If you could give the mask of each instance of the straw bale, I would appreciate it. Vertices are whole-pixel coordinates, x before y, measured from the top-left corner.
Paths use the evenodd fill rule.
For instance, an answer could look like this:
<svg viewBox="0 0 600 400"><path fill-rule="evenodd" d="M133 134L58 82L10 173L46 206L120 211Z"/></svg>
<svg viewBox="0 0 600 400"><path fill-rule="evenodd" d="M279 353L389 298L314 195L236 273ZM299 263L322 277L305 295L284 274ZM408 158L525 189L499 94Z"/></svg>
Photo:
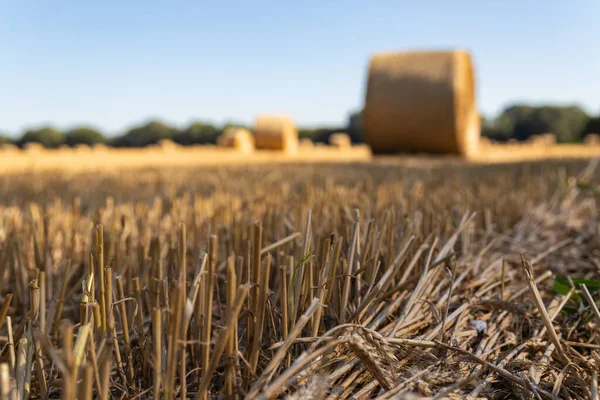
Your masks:
<svg viewBox="0 0 600 400"><path fill-rule="evenodd" d="M13 144L9 143L4 144L0 145L0 152L7 153L16 153L21 151L21 149L17 146Z"/></svg>
<svg viewBox="0 0 600 400"><path fill-rule="evenodd" d="M110 148L106 145L101 143L97 143L92 146L92 151L95 152L105 152L109 151Z"/></svg>
<svg viewBox="0 0 600 400"><path fill-rule="evenodd" d="M252 153L255 148L254 138L249 130L242 128L227 128L223 134L218 137L217 141L217 145L220 147L232 148L237 150L243 153Z"/></svg>
<svg viewBox="0 0 600 400"><path fill-rule="evenodd" d="M350 137L346 133L338 132L339 133L334 133L330 135L329 140L329 144L339 149L348 149L352 146Z"/></svg>
<svg viewBox="0 0 600 400"><path fill-rule="evenodd" d="M480 119L475 100L475 81L470 54L465 51L439 51L380 54L373 56L370 63L363 120L367 142L375 153L392 153L401 151L456 154L468 156L477 151L480 132Z"/></svg>
<svg viewBox="0 0 600 400"><path fill-rule="evenodd" d="M162 139L158 141L156 146L158 150L168 153L174 152L178 151L179 145L169 139Z"/></svg>
<svg viewBox="0 0 600 400"><path fill-rule="evenodd" d="M81 143L74 146L74 151L81 153L88 153L92 151L92 149L89 145L82 143Z"/></svg>
<svg viewBox="0 0 600 400"><path fill-rule="evenodd" d="M288 153L296 153L298 146L298 131L292 119L286 116L270 115L262 115L257 117L254 130L256 149L278 150Z"/></svg>
<svg viewBox="0 0 600 400"><path fill-rule="evenodd" d="M299 147L302 149L308 150L309 149L314 149L315 145L313 141L311 139L307 138L302 138L304 139L300 139L299 143Z"/></svg>
<svg viewBox="0 0 600 400"><path fill-rule="evenodd" d="M23 150L27 153L32 154L36 154L41 153L46 151L46 148L41 144L37 142L29 142L24 145Z"/></svg>
<svg viewBox="0 0 600 400"><path fill-rule="evenodd" d="M584 138L584 143L587 145L593 146L597 146L600 145L600 134L596 133L589 133L591 134L587 134Z"/></svg>

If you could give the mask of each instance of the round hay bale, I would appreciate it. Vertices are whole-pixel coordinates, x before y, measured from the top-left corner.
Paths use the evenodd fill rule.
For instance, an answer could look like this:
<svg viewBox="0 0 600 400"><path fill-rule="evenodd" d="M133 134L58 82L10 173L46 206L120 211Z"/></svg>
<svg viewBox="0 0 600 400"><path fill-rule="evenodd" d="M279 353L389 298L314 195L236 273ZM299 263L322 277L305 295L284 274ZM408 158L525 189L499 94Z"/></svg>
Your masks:
<svg viewBox="0 0 600 400"><path fill-rule="evenodd" d="M330 145L339 149L348 149L352 147L352 145L350 137L345 133L337 132L339 133L334 133L330 135L329 139L329 143Z"/></svg>
<svg viewBox="0 0 600 400"><path fill-rule="evenodd" d="M101 143L95 143L91 148L93 152L101 153L108 152L110 148L106 145Z"/></svg>
<svg viewBox="0 0 600 400"><path fill-rule="evenodd" d="M217 138L217 145L220 147L231 148L239 151L243 153L252 153L255 148L255 144L254 139L250 131L246 129L242 128L227 128L224 133Z"/></svg>
<svg viewBox="0 0 600 400"><path fill-rule="evenodd" d="M179 145L169 139L162 139L157 142L156 147L158 149L166 153L170 153L178 151Z"/></svg>
<svg viewBox="0 0 600 400"><path fill-rule="evenodd" d="M257 117L254 130L255 144L257 149L277 150L289 153L296 153L298 146L298 131L292 119L286 116L268 115L262 115Z"/></svg>
<svg viewBox="0 0 600 400"><path fill-rule="evenodd" d="M546 146L553 146L557 144L557 138L555 134L551 133L546 133L542 135L541 135L544 139Z"/></svg>
<svg viewBox="0 0 600 400"><path fill-rule="evenodd" d="M316 148L314 143L311 139L307 138L301 138L299 142L299 146L301 149L308 150Z"/></svg>
<svg viewBox="0 0 600 400"><path fill-rule="evenodd" d="M492 141L490 138L482 136L482 137L479 138L479 143L480 147L488 147L492 145Z"/></svg>
<svg viewBox="0 0 600 400"><path fill-rule="evenodd" d="M394 53L374 55L370 62L365 104L363 115L363 125L367 142L375 153L391 153L403 151L454 154L469 156L477 151L480 134L480 120L475 101L475 82L471 57L467 51L451 51Z"/></svg>
<svg viewBox="0 0 600 400"><path fill-rule="evenodd" d="M41 144L37 142L27 142L23 147L23 151L24 151L29 154L38 154L46 151L46 148Z"/></svg>
<svg viewBox="0 0 600 400"><path fill-rule="evenodd" d="M9 143L4 144L0 145L0 151L4 153L16 153L21 151L21 149L17 146L13 144Z"/></svg>
<svg viewBox="0 0 600 400"><path fill-rule="evenodd" d="M592 146L595 146L600 145L600 134L596 133L589 133L591 134L587 134L584 138L584 144Z"/></svg>
<svg viewBox="0 0 600 400"><path fill-rule="evenodd" d="M92 149L89 145L81 143L76 145L73 148L75 152L82 153L89 153L93 150Z"/></svg>

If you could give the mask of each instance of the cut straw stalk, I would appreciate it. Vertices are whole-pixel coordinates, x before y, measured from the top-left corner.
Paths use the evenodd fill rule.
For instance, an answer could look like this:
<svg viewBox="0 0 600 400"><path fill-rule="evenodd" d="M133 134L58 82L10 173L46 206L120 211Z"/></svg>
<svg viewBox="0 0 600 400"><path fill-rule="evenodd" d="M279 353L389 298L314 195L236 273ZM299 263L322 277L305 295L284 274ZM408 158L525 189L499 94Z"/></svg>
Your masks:
<svg viewBox="0 0 600 400"><path fill-rule="evenodd" d="M209 237L208 258L208 266L204 298L204 311L203 313L205 317L203 324L202 347L201 370L202 374L205 374L209 366L212 324L212 316L213 298L216 269L216 264L218 240L216 235L212 235Z"/></svg>
<svg viewBox="0 0 600 400"><path fill-rule="evenodd" d="M233 330L240 311L248 292L249 286L245 285L243 286L239 286L235 297L236 299L235 304L232 310L231 318L227 318L227 323L218 338L208 367L204 372L196 398L198 400L206 400L208 397L208 388L213 374L218 365L219 360L229 340L229 336L234 334Z"/></svg>

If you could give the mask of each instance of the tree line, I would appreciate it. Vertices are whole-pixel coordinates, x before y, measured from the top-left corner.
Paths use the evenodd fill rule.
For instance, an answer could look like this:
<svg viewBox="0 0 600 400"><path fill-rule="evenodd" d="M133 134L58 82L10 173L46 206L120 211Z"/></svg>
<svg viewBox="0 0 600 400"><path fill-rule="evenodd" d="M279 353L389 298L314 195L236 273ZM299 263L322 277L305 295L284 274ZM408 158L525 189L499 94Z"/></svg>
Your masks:
<svg viewBox="0 0 600 400"><path fill-rule="evenodd" d="M13 144L22 147L31 142L37 142L48 148L57 148L65 145L68 146L104 144L115 147L144 147L155 144L162 140L167 139L184 146L216 143L217 137L230 127L244 127L244 124L228 123L219 126L206 122L195 122L182 129L154 120L132 127L119 136L108 137L99 130L88 126L82 126L63 131L51 126L45 126L26 130L17 140L5 135L0 135L0 144ZM498 141L505 141L512 139L523 141L535 135L554 132L559 143L580 142L588 133L600 133L600 116L593 117L577 106L534 106L517 104L507 107L494 119L482 118L482 135ZM342 131L348 133L354 143L364 142L364 135L361 123L361 111L350 114L345 126L338 126L314 128L299 128L299 135L301 139L305 138L315 142L327 142L332 133Z"/></svg>

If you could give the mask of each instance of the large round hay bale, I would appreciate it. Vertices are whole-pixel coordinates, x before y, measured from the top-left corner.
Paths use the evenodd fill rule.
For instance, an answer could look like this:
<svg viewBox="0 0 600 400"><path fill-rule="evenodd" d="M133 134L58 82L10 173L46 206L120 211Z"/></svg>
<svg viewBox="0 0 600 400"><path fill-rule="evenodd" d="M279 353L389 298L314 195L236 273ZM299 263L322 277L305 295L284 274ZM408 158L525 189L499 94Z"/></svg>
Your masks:
<svg viewBox="0 0 600 400"><path fill-rule="evenodd" d="M224 133L217 138L217 145L220 147L231 148L239 151L243 153L250 153L254 151L255 147L255 142L251 132L246 129L242 128L229 128L224 131Z"/></svg>
<svg viewBox="0 0 600 400"><path fill-rule="evenodd" d="M467 156L477 151L480 132L480 120L475 101L475 80L470 54L465 51L440 51L436 52L416 52L381 54L373 56L370 63L363 119L366 141L375 153L416 152L457 154Z"/></svg>
<svg viewBox="0 0 600 400"><path fill-rule="evenodd" d="M286 116L270 115L262 115L257 117L254 130L255 144L257 149L277 150L289 153L293 153L297 151L298 145L298 131L292 119Z"/></svg>
<svg viewBox="0 0 600 400"><path fill-rule="evenodd" d="M339 149L347 149L351 148L352 145L350 137L345 133L338 132L330 135L329 139L329 143L330 145Z"/></svg>

